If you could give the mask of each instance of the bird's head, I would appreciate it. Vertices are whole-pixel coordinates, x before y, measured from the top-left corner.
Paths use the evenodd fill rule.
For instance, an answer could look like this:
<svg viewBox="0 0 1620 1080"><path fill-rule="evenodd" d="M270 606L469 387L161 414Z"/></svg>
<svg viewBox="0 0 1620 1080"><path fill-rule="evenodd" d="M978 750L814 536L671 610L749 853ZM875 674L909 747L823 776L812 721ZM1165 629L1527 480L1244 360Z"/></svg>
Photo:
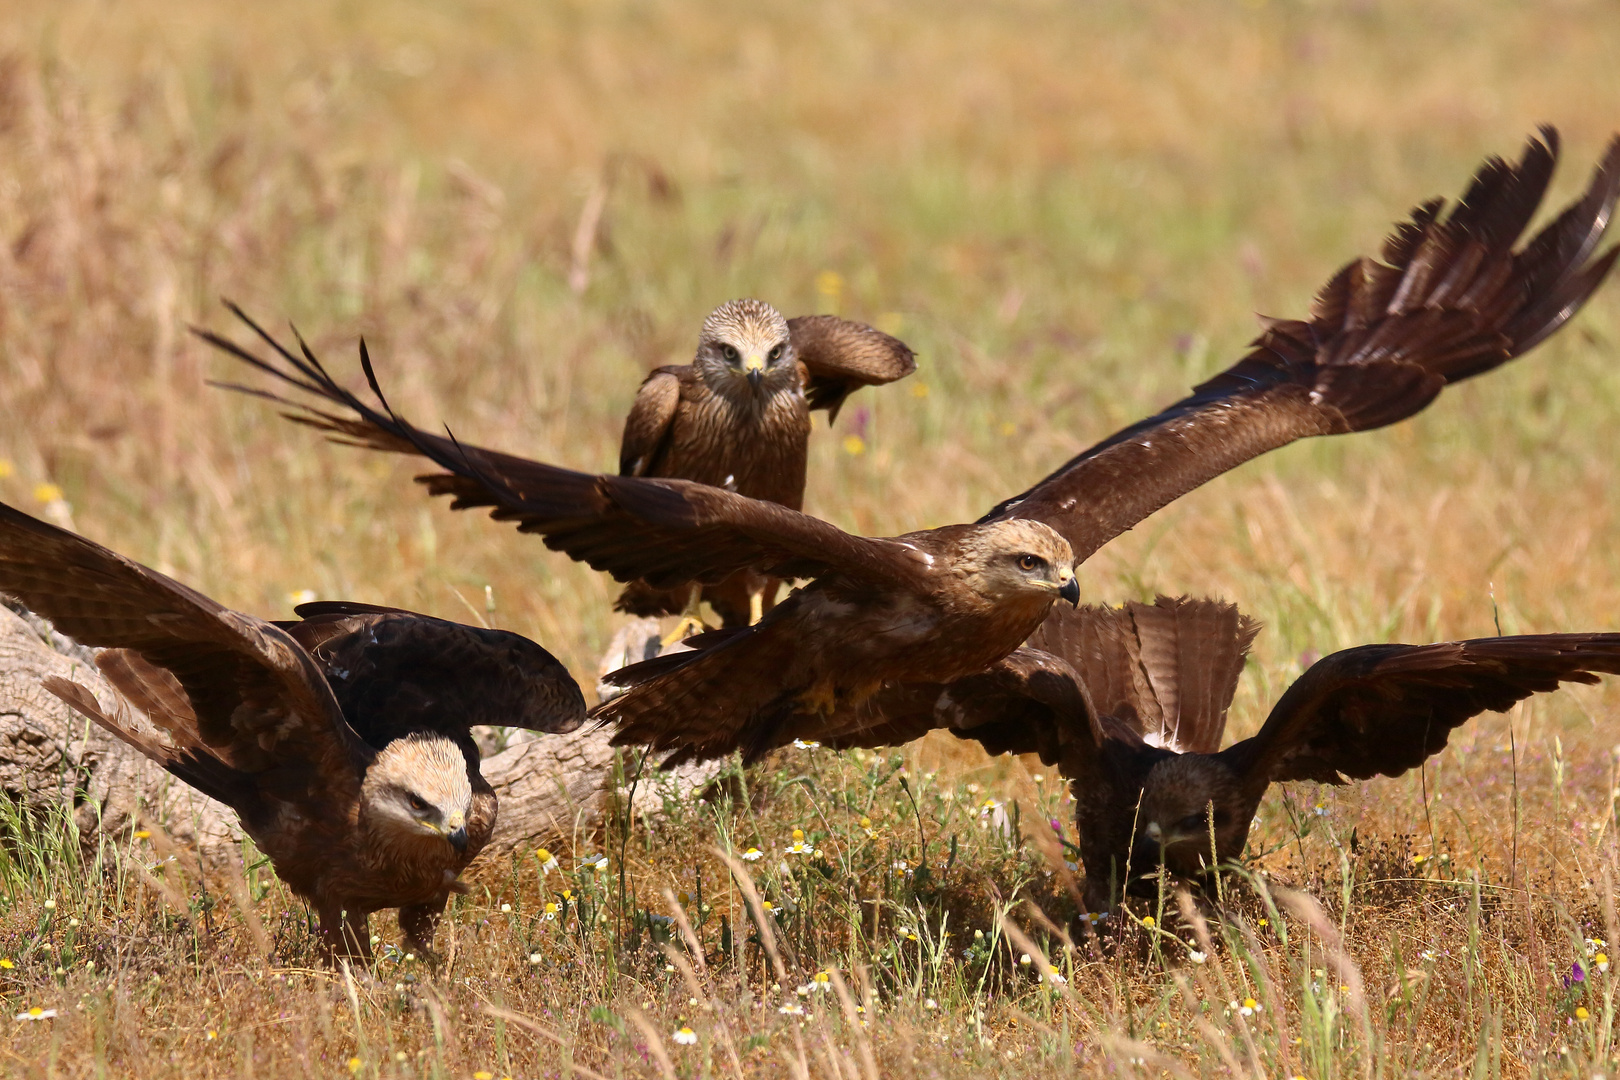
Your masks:
<svg viewBox="0 0 1620 1080"><path fill-rule="evenodd" d="M445 852L462 853L468 844L467 823L473 797L465 757L455 742L438 736L412 736L393 740L379 752L364 776L361 794L361 818L370 839L383 849L431 850L443 844Z"/></svg>
<svg viewBox="0 0 1620 1080"><path fill-rule="evenodd" d="M797 358L786 319L770 305L754 299L731 300L712 311L704 322L694 363L701 377L711 390L737 402L760 402L781 391L800 386Z"/></svg>
<svg viewBox="0 0 1620 1080"><path fill-rule="evenodd" d="M1238 857L1243 851L1253 810L1246 806L1237 776L1218 758L1201 754L1182 754L1162 759L1151 768L1143 787L1135 832L1136 846L1132 859L1133 869L1150 870L1162 864L1179 875L1194 876L1212 865L1212 833L1214 864Z"/></svg>
<svg viewBox="0 0 1620 1080"><path fill-rule="evenodd" d="M1009 519L978 526L963 546L961 565L967 579L975 590L988 599L1002 603L1018 598L1046 602L1041 608L1043 614L1053 600L1064 599L1077 606L1079 595L1072 548L1066 539L1044 523L1026 519Z"/></svg>

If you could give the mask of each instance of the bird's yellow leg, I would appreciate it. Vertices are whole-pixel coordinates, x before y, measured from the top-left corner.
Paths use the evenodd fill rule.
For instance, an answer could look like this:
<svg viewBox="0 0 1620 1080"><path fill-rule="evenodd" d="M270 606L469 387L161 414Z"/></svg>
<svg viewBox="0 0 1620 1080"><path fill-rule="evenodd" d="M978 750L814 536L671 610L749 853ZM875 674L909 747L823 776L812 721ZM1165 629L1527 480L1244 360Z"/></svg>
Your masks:
<svg viewBox="0 0 1620 1080"><path fill-rule="evenodd" d="M763 588L758 589L751 589L749 593L750 612L749 625L756 625L760 622L763 615Z"/></svg>
<svg viewBox="0 0 1620 1080"><path fill-rule="evenodd" d="M813 684L800 695L800 702L812 713L831 715L837 703L837 688L834 682L829 679Z"/></svg>
<svg viewBox="0 0 1620 1080"><path fill-rule="evenodd" d="M674 628L661 639L661 647L666 648L683 640L687 637L707 629L701 614L702 586L695 584L690 587L689 598Z"/></svg>

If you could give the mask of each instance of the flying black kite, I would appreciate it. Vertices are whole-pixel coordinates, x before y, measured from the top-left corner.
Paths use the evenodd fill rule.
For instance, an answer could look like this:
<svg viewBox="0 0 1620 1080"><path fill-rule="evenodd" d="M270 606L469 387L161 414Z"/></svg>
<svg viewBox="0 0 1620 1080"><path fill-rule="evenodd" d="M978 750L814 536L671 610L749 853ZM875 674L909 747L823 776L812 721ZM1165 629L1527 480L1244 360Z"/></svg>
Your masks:
<svg viewBox="0 0 1620 1080"><path fill-rule="evenodd" d="M314 604L306 622L279 626L233 610L105 548L0 503L0 591L14 596L83 644L106 647L97 660L110 682L162 732L158 737L103 709L83 686L53 677L46 686L76 709L199 791L231 807L289 888L315 906L329 956L370 960L369 912L399 907L401 928L415 947L427 954L436 922L463 869L487 842L496 818L495 794L481 776L469 725L496 724L552 732L572 731L586 717L583 696L562 665L534 643L515 634L465 626L411 613L353 605Z"/></svg>
<svg viewBox="0 0 1620 1080"><path fill-rule="evenodd" d="M236 311L288 368L205 330L199 335L230 354L346 411L344 416L311 408L293 417L371 449L422 455L445 471L418 477L432 494L452 496L452 508L482 507L598 569L657 588L717 583L743 570L784 578L813 578L754 627L725 629L687 640L694 650L629 666L610 677L629 691L599 706L595 715L618 724L617 740L671 752L670 761L742 751L754 758L826 717L831 722L885 684L954 681L1004 657L1034 631L1059 592L1073 593L1069 567L1170 501L1244 461L1303 437L1374 429L1419 412L1450 383L1491 370L1540 343L1568 321L1610 271L1617 249L1598 252L1620 189L1620 137L1611 142L1585 194L1517 250L1514 245L1541 202L1557 157L1557 134L1545 128L1514 165L1493 157L1482 166L1461 202L1442 214L1443 200L1426 202L1384 243L1383 262L1360 258L1340 270L1319 292L1308 321L1270 320L1248 356L1171 407L1100 442L1024 493L1004 501L978 522L884 538L857 537L786 507L688 481L588 474L480 448L415 428L387 407L362 341L361 363L378 406L369 404L334 380L302 342L296 355Z"/></svg>

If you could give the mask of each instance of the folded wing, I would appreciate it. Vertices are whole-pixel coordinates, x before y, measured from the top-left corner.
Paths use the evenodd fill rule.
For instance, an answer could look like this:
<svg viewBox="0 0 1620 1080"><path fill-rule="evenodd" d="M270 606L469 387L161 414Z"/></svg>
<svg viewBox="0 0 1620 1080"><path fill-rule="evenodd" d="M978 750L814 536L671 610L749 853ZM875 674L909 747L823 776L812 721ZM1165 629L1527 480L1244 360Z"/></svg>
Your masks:
<svg viewBox="0 0 1620 1080"><path fill-rule="evenodd" d="M1557 132L1545 127L1515 165L1493 157L1482 166L1462 200L1443 216L1441 199L1425 203L1385 241L1382 263L1366 257L1346 265L1318 293L1307 321L1271 320L1244 360L1194 389L1191 396L1089 448L1029 490L996 506L986 518L1027 517L1045 521L1067 537L1081 560L1161 507L1241 463L1301 438L1369 430L1409 417L1425 408L1446 385L1489 371L1534 347L1565 324L1604 279L1616 258L1616 248L1596 256L1620 191L1620 136L1610 143L1585 194L1520 249L1513 249L1544 195L1557 158Z"/></svg>

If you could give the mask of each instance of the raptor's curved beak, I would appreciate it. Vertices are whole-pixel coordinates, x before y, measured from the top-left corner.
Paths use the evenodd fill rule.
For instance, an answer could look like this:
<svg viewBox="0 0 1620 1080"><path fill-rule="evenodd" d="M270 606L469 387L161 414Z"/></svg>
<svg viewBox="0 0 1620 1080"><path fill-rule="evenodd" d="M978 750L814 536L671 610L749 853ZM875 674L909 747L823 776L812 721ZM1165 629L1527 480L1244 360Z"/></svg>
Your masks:
<svg viewBox="0 0 1620 1080"><path fill-rule="evenodd" d="M1071 572L1066 580L1062 582L1057 594L1061 597L1070 602L1072 606L1078 607L1080 596L1080 591L1077 578Z"/></svg>
<svg viewBox="0 0 1620 1080"><path fill-rule="evenodd" d="M463 815L458 812L450 816L445 823L444 836L448 841L458 852L465 851L468 844L468 837Z"/></svg>
<svg viewBox="0 0 1620 1080"><path fill-rule="evenodd" d="M749 354L743 359L743 371L752 390L757 393L761 389L765 368L764 358L758 354Z"/></svg>

